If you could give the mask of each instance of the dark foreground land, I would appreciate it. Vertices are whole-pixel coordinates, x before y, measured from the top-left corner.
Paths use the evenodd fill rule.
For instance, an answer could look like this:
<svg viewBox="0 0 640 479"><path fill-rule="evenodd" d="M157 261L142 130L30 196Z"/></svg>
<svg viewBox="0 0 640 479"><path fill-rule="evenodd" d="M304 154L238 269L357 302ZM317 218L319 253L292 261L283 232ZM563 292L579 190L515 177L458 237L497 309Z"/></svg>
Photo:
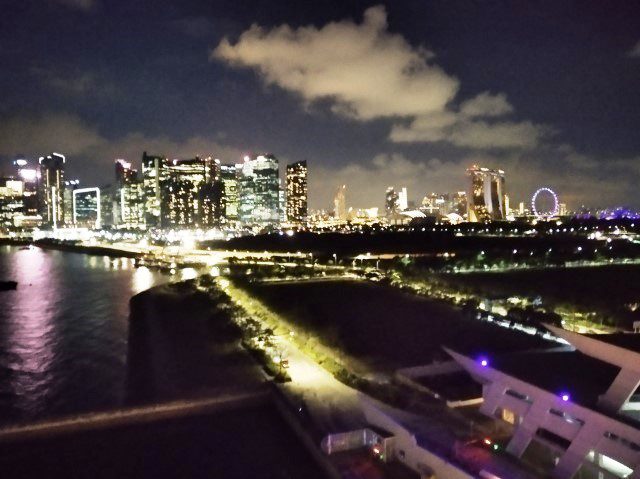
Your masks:
<svg viewBox="0 0 640 479"><path fill-rule="evenodd" d="M393 288L371 283L351 281L319 281L299 283L256 283L249 286L256 295L291 322L317 335L325 342L340 349L378 369L387 370L429 363L436 359L450 359L442 349L443 345L471 355L510 352L552 346L549 342L537 337L474 319L466 318L460 310L449 305L409 294Z"/></svg>
<svg viewBox="0 0 640 479"><path fill-rule="evenodd" d="M265 380L258 365L240 345L240 332L231 321L227 313L211 295L198 290L192 282L174 283L156 287L132 297L129 337L127 404L136 404L201 396L215 395L223 391L243 390L260 385Z"/></svg>
<svg viewBox="0 0 640 479"><path fill-rule="evenodd" d="M221 478L229 479L262 478L304 478L312 479L324 477L320 470L281 417L273 408L267 405L202 416L167 420L151 424L143 424L41 439L20 443L0 445L0 476L9 479L58 478L98 479Z"/></svg>

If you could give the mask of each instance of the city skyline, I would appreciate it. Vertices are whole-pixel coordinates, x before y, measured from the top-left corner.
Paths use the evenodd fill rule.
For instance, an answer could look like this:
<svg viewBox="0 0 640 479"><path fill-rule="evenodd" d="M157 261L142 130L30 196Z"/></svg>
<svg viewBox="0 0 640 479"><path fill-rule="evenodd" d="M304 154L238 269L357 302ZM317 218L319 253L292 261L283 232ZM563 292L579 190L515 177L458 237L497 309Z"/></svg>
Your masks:
<svg viewBox="0 0 640 479"><path fill-rule="evenodd" d="M409 192L456 191L463 183L458 173L476 163L508 172L512 205L527 200L540 186L549 186L572 205L640 207L635 185L640 178L636 163L640 142L633 128L638 121L640 97L634 86L640 66L638 43L639 17L631 4L612 11L598 2L485 5L468 2L435 3L333 2L313 7L274 2L274 9L258 4L238 8L230 2L196 2L150 8L146 2L57 1L42 5L31 2L3 8L1 54L11 73L0 80L4 97L0 127L0 163L6 167L18 154L33 158L45 151L62 151L73 163L67 174L87 185L96 184L115 158L136 159L142 149L180 158L213 155L231 163L251 151L273 151L283 163L310 162L310 208L327 208L338 185L349 184L350 203L357 207L383 204L382 190L393 184L406 186ZM57 48L44 48L54 29ZM128 24L135 33L115 35ZM301 76L293 82L290 72L299 71Z"/></svg>

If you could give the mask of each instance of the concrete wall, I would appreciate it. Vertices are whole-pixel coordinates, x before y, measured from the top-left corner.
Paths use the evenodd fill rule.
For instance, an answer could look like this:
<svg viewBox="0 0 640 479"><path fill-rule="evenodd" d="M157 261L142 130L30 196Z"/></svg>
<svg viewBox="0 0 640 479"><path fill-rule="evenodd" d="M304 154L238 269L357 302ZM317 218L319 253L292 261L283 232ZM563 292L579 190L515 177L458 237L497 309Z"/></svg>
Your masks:
<svg viewBox="0 0 640 479"><path fill-rule="evenodd" d="M471 479L475 476L469 474L445 459L419 446L414 436L407 430L379 409L371 401L363 400L362 405L367 421L373 425L391 432L396 436L391 456L411 469L419 473L423 478L454 479Z"/></svg>

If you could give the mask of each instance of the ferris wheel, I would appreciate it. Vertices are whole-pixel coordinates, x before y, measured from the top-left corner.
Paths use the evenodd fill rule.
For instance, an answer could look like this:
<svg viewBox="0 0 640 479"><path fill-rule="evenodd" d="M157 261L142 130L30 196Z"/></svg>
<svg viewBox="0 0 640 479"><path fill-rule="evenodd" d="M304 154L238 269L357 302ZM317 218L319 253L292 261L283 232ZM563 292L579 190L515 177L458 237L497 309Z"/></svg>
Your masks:
<svg viewBox="0 0 640 479"><path fill-rule="evenodd" d="M541 187L532 195L531 204L532 211L537 218L550 218L559 214L559 203L557 194L551 189L547 187Z"/></svg>

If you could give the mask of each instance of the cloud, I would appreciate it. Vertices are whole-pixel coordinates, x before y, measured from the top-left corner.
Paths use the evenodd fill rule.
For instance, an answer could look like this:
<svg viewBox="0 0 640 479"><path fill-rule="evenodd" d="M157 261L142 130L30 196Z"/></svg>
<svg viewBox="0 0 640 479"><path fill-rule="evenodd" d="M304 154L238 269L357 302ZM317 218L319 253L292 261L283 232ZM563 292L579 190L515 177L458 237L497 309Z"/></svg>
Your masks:
<svg viewBox="0 0 640 479"><path fill-rule="evenodd" d="M628 58L629 57L636 58L640 58L640 41L638 41L627 53Z"/></svg>
<svg viewBox="0 0 640 479"><path fill-rule="evenodd" d="M389 135L390 140L397 143L422 142L445 142L463 148L486 150L487 149L530 149L540 144L541 140L552 132L549 128L526 121L508 121L500 118L514 111L504 94L493 95L488 92L483 92L475 97L463 102L458 111L450 110L417 117L407 124L395 123Z"/></svg>
<svg viewBox="0 0 640 479"><path fill-rule="evenodd" d="M336 113L360 120L368 120L384 117L407 117L442 111L458 90L458 81L431 62L434 54L422 48L413 48L402 36L388 33L385 7L377 6L366 10L361 25L350 21L332 22L319 29L312 26L295 29L284 25L269 31L256 25L243 33L234 45L225 37L211 53L210 58L226 62L230 65L251 68L260 72L263 80L298 95L307 103L329 99Z"/></svg>
<svg viewBox="0 0 640 479"><path fill-rule="evenodd" d="M468 122L463 122L459 123L452 128L448 137L449 141L457 146L482 149L534 148L537 145L544 134L544 128L538 126L528 121L522 122L503 122L489 123L484 121Z"/></svg>
<svg viewBox="0 0 640 479"><path fill-rule="evenodd" d="M90 11L98 6L98 0L54 0L54 1L67 7L79 10L86 11Z"/></svg>
<svg viewBox="0 0 640 479"><path fill-rule="evenodd" d="M493 95L489 92L483 92L475 97L466 101L461 104L460 109L461 116L462 115L469 118L480 117L495 117L507 114L512 113L514 109L510 103L508 102L505 94L501 94Z"/></svg>
<svg viewBox="0 0 640 479"><path fill-rule="evenodd" d="M22 155L34 159L45 153L55 151L65 154L68 159L69 174L79 177L88 184L103 184L111 181L111 176L104 177L105 170L110 172L115 158L125 158L137 164L144 150L154 154L161 154L173 158L187 158L197 156L215 156L223 161L234 162L242 158L243 151L210 138L199 136L195 136L182 140L178 140L164 136L149 136L136 132L114 138L107 138L96 129L88 125L76 116L58 113L50 113L36 116L20 116L0 121L0 156L6 158Z"/></svg>
<svg viewBox="0 0 640 479"><path fill-rule="evenodd" d="M48 114L33 116L19 116L0 121L0 154L10 156L21 153L37 156L47 152L56 151L72 155L79 154L96 145L104 144L106 140L93 128L85 125L77 116L65 114Z"/></svg>
<svg viewBox="0 0 640 479"><path fill-rule="evenodd" d="M53 69L34 67L30 71L34 75L40 79L44 85L63 95L76 97L93 96L103 96L112 97L116 95L118 90L114 84L107 81L94 73L90 72L66 71L62 73Z"/></svg>
<svg viewBox="0 0 640 479"><path fill-rule="evenodd" d="M530 148L537 145L545 133L545 128L530 122L496 121L501 117L513 113L514 109L504 94L485 92L465 101L456 109L451 105L459 88L458 80L433 63L434 54L426 49L412 47L402 36L388 32L386 11L382 5L365 10L362 23L358 24L351 21L331 22L321 28L311 26L294 29L286 25L269 30L253 24L234 44L226 36L211 53L210 59L223 61L233 66L250 68L259 72L263 81L299 95L307 105L320 100L328 100L334 113L363 121L390 117L397 121L388 138L396 143L431 142L446 142L462 148L495 149Z"/></svg>

